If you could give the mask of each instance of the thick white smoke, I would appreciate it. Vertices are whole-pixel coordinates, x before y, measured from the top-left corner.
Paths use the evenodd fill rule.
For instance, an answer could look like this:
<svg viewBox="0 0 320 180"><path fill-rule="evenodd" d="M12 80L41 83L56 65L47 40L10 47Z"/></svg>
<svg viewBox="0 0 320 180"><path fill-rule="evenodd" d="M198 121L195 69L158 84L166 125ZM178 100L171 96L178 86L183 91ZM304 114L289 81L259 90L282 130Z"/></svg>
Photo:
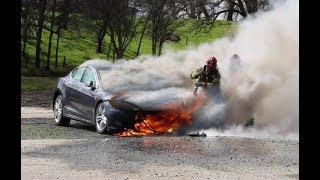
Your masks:
<svg viewBox="0 0 320 180"><path fill-rule="evenodd" d="M192 96L194 82L189 76L193 70L204 65L207 58L213 55L218 59L218 66L222 75L221 88L226 101L223 105L212 104L199 116L194 125L202 129L210 129L218 114L223 114L230 122L241 123L248 118L254 117L256 128L270 128L274 130L267 132L298 132L299 128L299 4L298 0L290 0L276 6L272 11L257 15L256 18L250 17L239 25L238 32L233 38L226 37L210 43L205 43L200 46L181 51L168 51L163 55L159 57L144 55L133 60L116 62L120 69L111 70L101 80L114 91L125 90L133 90L141 92L131 99L142 100L147 96L163 96L163 93L178 93L188 97ZM231 55L238 53L242 61L242 67L239 72L230 72L229 65Z"/></svg>

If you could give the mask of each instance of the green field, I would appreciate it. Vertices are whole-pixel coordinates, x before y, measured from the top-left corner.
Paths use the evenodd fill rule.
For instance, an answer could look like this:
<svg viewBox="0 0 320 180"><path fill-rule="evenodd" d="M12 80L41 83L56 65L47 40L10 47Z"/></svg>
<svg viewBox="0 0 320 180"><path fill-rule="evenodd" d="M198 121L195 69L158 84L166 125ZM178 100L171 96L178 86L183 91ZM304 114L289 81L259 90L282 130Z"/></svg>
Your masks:
<svg viewBox="0 0 320 180"><path fill-rule="evenodd" d="M105 37L103 49L105 53L96 53L96 48L97 44L95 38L95 33L82 30L81 31L72 29L64 32L63 33L64 38L60 38L58 65L57 69L54 67L55 57L56 35L53 36L51 55L51 71L49 72L39 69L34 69L35 47L35 39L33 39L27 44L26 49L29 58L27 67L25 64L25 59L21 59L21 73L25 76L49 76L56 75L60 76L65 74L71 69L87 60L95 58L101 59L107 59L107 55L109 47L110 41L108 36ZM233 33L236 28L235 26L235 22L225 21L216 21L214 27L211 31L205 30L196 34L194 23L198 20L184 20L181 25L174 34L179 36L181 40L177 43L168 41L164 44L164 48L169 47L176 49L184 49L190 46L196 46L202 43L211 41ZM135 58L140 36L139 34L131 43L128 47L124 55L124 59L131 59ZM140 50L140 54L151 54L151 38L148 36L144 36ZM44 30L42 36L42 50L47 51L49 31ZM46 59L44 55L41 63L41 67L45 67ZM64 57L66 58L66 66L63 70L62 66ZM113 57L112 50L109 54L109 60L112 61ZM21 45L22 47L22 40Z"/></svg>
<svg viewBox="0 0 320 180"><path fill-rule="evenodd" d="M28 90L26 91L43 90L52 90L55 88L57 81L57 77L29 77L21 76L21 90L23 91Z"/></svg>

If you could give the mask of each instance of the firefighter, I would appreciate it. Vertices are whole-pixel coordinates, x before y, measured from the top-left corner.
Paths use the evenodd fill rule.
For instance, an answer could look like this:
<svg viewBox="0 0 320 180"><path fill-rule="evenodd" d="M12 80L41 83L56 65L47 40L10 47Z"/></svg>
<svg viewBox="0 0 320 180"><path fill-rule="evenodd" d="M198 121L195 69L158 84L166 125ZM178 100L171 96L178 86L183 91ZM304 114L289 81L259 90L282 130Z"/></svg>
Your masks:
<svg viewBox="0 0 320 180"><path fill-rule="evenodd" d="M219 70L217 66L217 59L213 56L206 61L206 65L203 66L205 67L200 67L191 73L190 78L193 79L197 79L198 77L198 83L197 81L196 86L202 87L205 93L210 99L211 96L214 100L214 101L218 103L223 102L223 98L221 94L220 86L220 82L221 76Z"/></svg>
<svg viewBox="0 0 320 180"><path fill-rule="evenodd" d="M235 73L239 71L241 67L241 60L239 55L238 54L234 54L230 59L230 63L229 68L231 73Z"/></svg>

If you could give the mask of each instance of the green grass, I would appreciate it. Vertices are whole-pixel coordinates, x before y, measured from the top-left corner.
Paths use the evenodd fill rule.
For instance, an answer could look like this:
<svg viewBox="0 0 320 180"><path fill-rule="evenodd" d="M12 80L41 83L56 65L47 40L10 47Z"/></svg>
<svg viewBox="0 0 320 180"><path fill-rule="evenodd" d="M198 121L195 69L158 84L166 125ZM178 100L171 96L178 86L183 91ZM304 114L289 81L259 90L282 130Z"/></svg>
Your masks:
<svg viewBox="0 0 320 180"><path fill-rule="evenodd" d="M57 77L29 77L21 76L21 90L33 91L38 90L52 90L55 88L57 80Z"/></svg>
<svg viewBox="0 0 320 180"><path fill-rule="evenodd" d="M35 49L35 39L31 40L27 45L26 50L29 58L27 67L25 65L25 59L21 59L21 74L25 76L41 76L64 75L72 69L87 60L95 58L101 59L106 59L110 40L108 36L105 37L103 49L105 53L96 53L96 48L97 44L95 40L95 32L87 32L82 29L77 33L72 28L67 31L63 31L64 38L60 38L58 65L57 69L54 67L55 61L55 57L56 35L53 36L51 54L51 71L49 72L39 69L34 69ZM216 39L233 33L236 29L235 22L221 21L216 21L213 29L209 32L203 30L195 35L196 32L194 23L199 20L184 20L179 22L183 24L178 28L174 34L179 35L181 40L177 43L168 41L164 44L164 48L169 47L179 50L180 49L185 49L191 46L196 46L202 43L214 41ZM124 53L124 59L131 59L135 58L140 36L140 34L133 39L133 40ZM152 54L151 45L151 39L149 36L145 36L141 45L140 54ZM42 36L42 47L43 51L47 51L49 32L44 29ZM46 62L46 57L44 57L41 62L41 67L44 67ZM63 60L66 56L66 67L62 69ZM113 58L113 54L111 50L109 59L111 62ZM188 42L186 42L188 38Z"/></svg>
<svg viewBox="0 0 320 180"><path fill-rule="evenodd" d="M183 26L177 29L177 35L178 33L181 39L180 42L176 43L168 42L165 44L175 49L184 49L189 47L190 46L197 46L203 43L207 42L211 42L219 38L221 38L225 36L230 35L235 32L235 22L225 21L216 21L214 27L210 31L209 27L204 29L201 29L201 31L197 32L198 30L196 29L194 24L196 20L187 20L189 21L185 21Z"/></svg>

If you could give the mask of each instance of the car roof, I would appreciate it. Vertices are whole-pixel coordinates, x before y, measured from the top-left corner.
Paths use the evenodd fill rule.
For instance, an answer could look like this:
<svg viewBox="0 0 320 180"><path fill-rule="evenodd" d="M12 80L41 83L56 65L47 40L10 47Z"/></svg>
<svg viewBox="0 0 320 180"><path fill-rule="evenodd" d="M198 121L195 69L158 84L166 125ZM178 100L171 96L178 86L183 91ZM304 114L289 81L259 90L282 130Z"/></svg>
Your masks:
<svg viewBox="0 0 320 180"><path fill-rule="evenodd" d="M111 65L100 65L94 64L90 64L87 66L91 66L98 70L105 69L109 69L115 67Z"/></svg>
<svg viewBox="0 0 320 180"><path fill-rule="evenodd" d="M86 67L90 66L98 70L105 70L113 68L115 68L120 67L115 65L109 64L84 64L86 65L81 65L78 67Z"/></svg>

